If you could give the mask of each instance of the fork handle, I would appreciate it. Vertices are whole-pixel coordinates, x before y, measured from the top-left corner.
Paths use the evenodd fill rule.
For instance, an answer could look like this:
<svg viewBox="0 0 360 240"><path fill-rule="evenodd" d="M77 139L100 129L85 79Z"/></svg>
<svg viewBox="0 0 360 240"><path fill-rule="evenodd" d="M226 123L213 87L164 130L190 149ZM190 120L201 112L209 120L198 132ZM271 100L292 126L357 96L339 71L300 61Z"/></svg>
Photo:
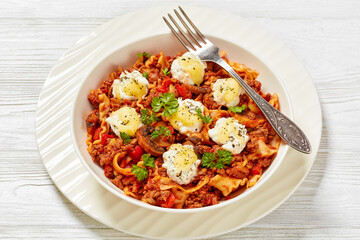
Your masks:
<svg viewBox="0 0 360 240"><path fill-rule="evenodd" d="M279 136L293 148L299 151L307 154L311 153L311 145L309 141L303 132L296 124L283 114L271 105L251 88L224 60L220 58L220 59L215 62L225 69L229 74L235 78L244 89L253 101L254 101L270 123Z"/></svg>

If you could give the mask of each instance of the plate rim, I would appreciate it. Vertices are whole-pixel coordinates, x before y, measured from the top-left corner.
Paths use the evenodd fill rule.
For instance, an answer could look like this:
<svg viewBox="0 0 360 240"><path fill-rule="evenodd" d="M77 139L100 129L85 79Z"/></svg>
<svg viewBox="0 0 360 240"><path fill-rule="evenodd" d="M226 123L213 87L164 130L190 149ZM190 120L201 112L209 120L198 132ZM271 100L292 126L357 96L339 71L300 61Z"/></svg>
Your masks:
<svg viewBox="0 0 360 240"><path fill-rule="evenodd" d="M50 177L54 183L63 195L71 202L81 210L93 218L102 223L106 225L130 234L144 237L148 237L147 235L143 235L135 233L116 227L104 222L100 219L92 215L85 210L74 201L58 186L56 181L54 180L47 167L40 149L39 132L39 125L38 118L41 98L48 81L52 74L54 70L69 53L81 42L82 38L76 44L66 51L59 61L54 67L49 74L45 82L42 90L37 104L36 117L36 139L41 158L48 172ZM320 105L320 101L316 89L306 68L305 67L306 72L305 73L310 80L310 83L317 100L317 104L319 107L319 113L321 121L319 128L319 134L320 136L317 143L317 147L313 154L312 163L302 178L296 185L288 195L283 200L279 202L270 209L251 221L244 224L227 230L216 234L211 234L198 237L208 237L226 233L245 226L254 222L268 214L288 199L296 190L303 181L308 174L319 150L320 143L321 139L322 125L322 113ZM88 34L89 35L95 32L100 32L104 28L112 23L121 19L127 14L116 18L107 22ZM154 8L140 11L147 11L156 9L160 9L170 10L170 7L162 7L158 8ZM244 46L239 44L236 44L253 53L256 57L258 55ZM299 63L302 63L293 53L291 58L296 58ZM266 65L277 75L278 75L267 63ZM287 89L285 82L282 82L286 90ZM206 8L202 8L202 12L205 9L210 10ZM189 7L184 6L185 9ZM292 105L292 102L290 97L290 101ZM223 15L223 12L219 13ZM280 40L274 38L278 41ZM136 13L134 12L129 14ZM235 17L239 18L238 16Z"/></svg>

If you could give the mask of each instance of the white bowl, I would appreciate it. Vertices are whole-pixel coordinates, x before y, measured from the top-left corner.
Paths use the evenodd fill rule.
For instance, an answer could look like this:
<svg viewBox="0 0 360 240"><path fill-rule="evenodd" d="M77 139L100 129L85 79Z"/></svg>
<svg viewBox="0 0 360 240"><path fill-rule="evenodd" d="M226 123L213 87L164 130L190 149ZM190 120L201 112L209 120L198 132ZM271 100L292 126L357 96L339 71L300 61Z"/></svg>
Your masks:
<svg viewBox="0 0 360 240"><path fill-rule="evenodd" d="M98 88L101 81L108 77L109 73L116 69L117 64L121 66L125 69L133 64L137 58L136 54L144 51L153 54L163 51L165 55L173 56L178 52L184 50L174 37L169 33L142 39L127 46L119 49L114 49L110 55L104 57L82 82L73 103L70 121L71 135L74 147L81 161L91 175L106 189L118 197L124 200L142 207L158 211L167 212L190 213L203 211L207 211L227 205L244 197L252 193L270 177L276 170L285 157L288 149L288 145L282 142L277 155L270 166L264 173L256 184L239 195L231 199L222 201L219 204L201 208L191 209L171 209L154 206L125 195L122 190L116 187L104 174L103 170L99 165L95 164L87 151L86 138L86 129L84 117L88 115L93 110L91 105L87 99L90 90ZM222 50L225 50L229 59L236 62L242 63L251 68L257 70L260 74L258 79L262 84L262 89L264 92L277 93L279 97L280 106L283 113L292 119L292 112L290 99L284 86L280 79L267 66L261 59L242 47L233 43L214 37L208 36L210 40Z"/></svg>

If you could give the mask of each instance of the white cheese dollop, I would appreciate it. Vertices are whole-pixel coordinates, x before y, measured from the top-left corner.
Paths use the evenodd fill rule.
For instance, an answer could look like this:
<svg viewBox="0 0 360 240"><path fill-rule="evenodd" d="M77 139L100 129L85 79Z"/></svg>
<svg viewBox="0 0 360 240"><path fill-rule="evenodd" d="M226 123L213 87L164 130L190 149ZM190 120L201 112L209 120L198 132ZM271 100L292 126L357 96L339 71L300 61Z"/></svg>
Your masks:
<svg viewBox="0 0 360 240"><path fill-rule="evenodd" d="M245 126L241 124L234 118L230 117L231 118L222 118L218 119L214 127L208 131L210 138L215 142L220 145L225 149L232 152L234 154L238 154L245 148L246 144L249 139Z"/></svg>
<svg viewBox="0 0 360 240"><path fill-rule="evenodd" d="M190 183L197 175L198 171L198 167L201 162L198 158L193 148L193 146L189 145L173 144L168 151L163 154L163 158L164 162L162 166L167 169L167 173L170 178L177 183L183 185Z"/></svg>
<svg viewBox="0 0 360 240"><path fill-rule="evenodd" d="M148 87L149 83L146 78L142 76L142 75L139 71L135 70L130 73L126 71L122 72L119 78L120 79L115 79L112 85L112 92L113 96L120 100L120 99L133 100L137 100L138 98L142 98L144 99L148 91Z"/></svg>

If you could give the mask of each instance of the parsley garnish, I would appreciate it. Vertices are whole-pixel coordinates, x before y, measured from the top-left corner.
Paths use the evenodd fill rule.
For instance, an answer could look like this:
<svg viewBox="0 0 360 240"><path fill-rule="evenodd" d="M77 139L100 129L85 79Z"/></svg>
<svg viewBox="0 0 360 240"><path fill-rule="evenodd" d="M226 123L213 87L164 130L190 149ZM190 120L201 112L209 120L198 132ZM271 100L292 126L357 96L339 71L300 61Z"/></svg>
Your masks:
<svg viewBox="0 0 360 240"><path fill-rule="evenodd" d="M218 157L219 157L218 162L218 163L221 162L226 165L229 165L233 159L233 156L231 152L227 150L225 150L219 149L217 153Z"/></svg>
<svg viewBox="0 0 360 240"><path fill-rule="evenodd" d="M238 106L230 107L229 110L235 113L241 113L248 107L244 104L240 107Z"/></svg>
<svg viewBox="0 0 360 240"><path fill-rule="evenodd" d="M128 134L124 132L120 132L120 136L125 144L128 144L131 140L130 134L129 136Z"/></svg>
<svg viewBox="0 0 360 240"><path fill-rule="evenodd" d="M150 56L151 58L151 55L145 52L137 54L138 57L143 57L144 56L149 58Z"/></svg>
<svg viewBox="0 0 360 240"><path fill-rule="evenodd" d="M151 137L153 139L154 139L162 135L166 136L170 136L171 134L171 133L170 129L162 125L159 128L152 132Z"/></svg>
<svg viewBox="0 0 360 240"><path fill-rule="evenodd" d="M149 76L147 72L143 72L142 76L146 78L147 79L148 79L148 75Z"/></svg>
<svg viewBox="0 0 360 240"><path fill-rule="evenodd" d="M163 107L163 110L162 115L166 117L168 117L177 112L178 108L178 102L174 94L168 92L160 95L160 97L155 97L152 99L151 106L154 112L159 112L162 107Z"/></svg>
<svg viewBox="0 0 360 240"><path fill-rule="evenodd" d="M213 153L207 152L206 151L202 157L202 166L208 168L214 168L215 166L215 161L214 163L216 155Z"/></svg>
<svg viewBox="0 0 360 240"><path fill-rule="evenodd" d="M220 148L217 152L217 154L208 152L204 153L204 154L202 157L202 166L208 168L213 168L222 169L227 165L231 164L232 159L233 161L233 156L231 152L226 150L222 150Z"/></svg>
<svg viewBox="0 0 360 240"><path fill-rule="evenodd" d="M139 166L135 164L132 165L131 170L134 174L138 181L142 181L148 178L148 171L146 168L146 166L151 167L155 167L154 162L154 158L150 157L150 154L144 154L143 156L142 154L143 165L144 167Z"/></svg>
<svg viewBox="0 0 360 240"><path fill-rule="evenodd" d="M196 112L198 117L205 123L209 123L213 121L213 118L212 117L208 115L204 116L202 113L201 109L200 108L196 108Z"/></svg>
<svg viewBox="0 0 360 240"><path fill-rule="evenodd" d="M131 168L131 170L134 174L138 181L142 181L148 178L148 170L145 168L139 166L135 164L133 164Z"/></svg>
<svg viewBox="0 0 360 240"><path fill-rule="evenodd" d="M159 120L154 113L151 113L151 115L149 110L145 108L146 109L142 109L140 110L141 116L141 122L146 125L149 125L153 123L153 122L157 122Z"/></svg>
<svg viewBox="0 0 360 240"><path fill-rule="evenodd" d="M146 166L151 167L155 167L154 162L154 158L150 157L150 154L144 154L143 156L142 154L143 165Z"/></svg>
<svg viewBox="0 0 360 240"><path fill-rule="evenodd" d="M166 69L162 69L163 74L166 76L170 75L170 72L168 68L164 68Z"/></svg>

